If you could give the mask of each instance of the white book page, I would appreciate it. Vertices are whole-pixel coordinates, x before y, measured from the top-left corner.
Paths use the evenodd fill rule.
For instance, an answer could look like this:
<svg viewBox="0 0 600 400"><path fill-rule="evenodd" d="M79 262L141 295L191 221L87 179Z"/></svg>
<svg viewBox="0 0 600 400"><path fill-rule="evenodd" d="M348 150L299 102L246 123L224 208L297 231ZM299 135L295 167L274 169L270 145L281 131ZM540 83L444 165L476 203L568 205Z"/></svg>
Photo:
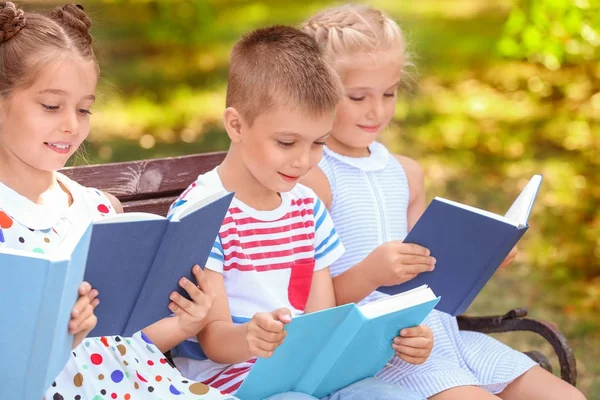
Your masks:
<svg viewBox="0 0 600 400"><path fill-rule="evenodd" d="M414 289L391 296L380 299L370 303L359 306L360 309L364 316L371 319L400 310L409 308L436 299L437 297L427 285L423 285Z"/></svg>
<svg viewBox="0 0 600 400"><path fill-rule="evenodd" d="M439 197L435 197L435 200L448 204L485 216L511 225L516 225L513 221L503 216L484 210L474 207L466 205Z"/></svg>
<svg viewBox="0 0 600 400"><path fill-rule="evenodd" d="M523 227L527 225L530 214L542 181L542 175L534 175L521 192L506 214L505 217L510 220L519 227Z"/></svg>
<svg viewBox="0 0 600 400"><path fill-rule="evenodd" d="M176 221L180 220L199 209L223 197L229 193L224 190L220 190L212 193L201 199L196 199L192 201L186 203L179 207L175 212L171 218L171 220Z"/></svg>
<svg viewBox="0 0 600 400"><path fill-rule="evenodd" d="M159 215L151 213L137 212L125 212L127 213L114 214L108 215L94 221L94 224L114 223L125 222L143 221L156 220L161 220L166 218Z"/></svg>

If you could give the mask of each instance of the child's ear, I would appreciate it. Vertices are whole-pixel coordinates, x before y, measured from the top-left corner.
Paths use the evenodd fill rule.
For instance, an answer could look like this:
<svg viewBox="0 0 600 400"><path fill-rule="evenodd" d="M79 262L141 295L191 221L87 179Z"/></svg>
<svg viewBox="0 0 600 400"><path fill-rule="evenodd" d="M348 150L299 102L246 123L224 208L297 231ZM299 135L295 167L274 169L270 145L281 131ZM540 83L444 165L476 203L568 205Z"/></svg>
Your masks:
<svg viewBox="0 0 600 400"><path fill-rule="evenodd" d="M239 143L242 138L242 130L243 122L240 113L236 109L232 107L228 107L224 112L223 119L225 128L230 139L234 143Z"/></svg>

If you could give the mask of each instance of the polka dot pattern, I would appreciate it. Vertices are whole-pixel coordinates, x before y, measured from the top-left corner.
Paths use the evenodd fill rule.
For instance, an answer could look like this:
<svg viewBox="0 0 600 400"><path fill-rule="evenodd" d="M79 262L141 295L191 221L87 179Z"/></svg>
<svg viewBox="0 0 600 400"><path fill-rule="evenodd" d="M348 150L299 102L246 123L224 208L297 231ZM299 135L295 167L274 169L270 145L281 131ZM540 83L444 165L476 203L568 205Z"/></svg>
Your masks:
<svg viewBox="0 0 600 400"><path fill-rule="evenodd" d="M180 373L169 365L164 356L144 333L138 332L129 339L117 336L111 337L88 338L72 352L68 363L45 393L44 398L48 400L106 400L110 399L127 400L168 400L172 399L195 400L223 400L229 398L212 389L202 396L192 392L189 387L196 382L185 384L170 382L181 382L183 378ZM84 188L72 183L64 186L72 191L73 198L77 200L78 207L69 209L68 214L56 216L56 225L49 227L42 225L36 227L36 212L39 212L39 221L55 220L53 215L48 218L48 208L27 210L19 214L19 210L2 209L4 198L0 191L0 246L44 254L50 254L54 252L77 218L99 217L114 213L109 201L102 193ZM26 224L14 216L29 216Z"/></svg>

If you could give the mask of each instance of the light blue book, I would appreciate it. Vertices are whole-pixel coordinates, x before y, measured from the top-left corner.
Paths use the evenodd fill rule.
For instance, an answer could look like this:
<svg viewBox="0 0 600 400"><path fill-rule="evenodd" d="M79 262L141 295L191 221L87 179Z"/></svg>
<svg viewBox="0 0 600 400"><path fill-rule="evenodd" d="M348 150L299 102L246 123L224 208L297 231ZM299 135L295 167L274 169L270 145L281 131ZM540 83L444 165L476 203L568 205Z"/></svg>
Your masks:
<svg viewBox="0 0 600 400"><path fill-rule="evenodd" d="M68 328L71 312L78 297L78 288L83 279L91 235L91 224L75 225L65 238L53 256L11 249L0 248L0 292L2 296L0 300L0 320L2 324L0 331L0 348L2 352L2 361L0 361L0 399L40 400L70 358L74 335L69 334Z"/></svg>
<svg viewBox="0 0 600 400"><path fill-rule="evenodd" d="M236 394L242 400L262 399L277 393L292 391L300 392L321 398L353 383L377 374L395 354L391 343L401 329L419 325L437 304L440 299L425 285L413 290L392 296L361 306L350 304L296 317L286 326L287 336L282 345L276 350L271 358L258 360Z"/></svg>

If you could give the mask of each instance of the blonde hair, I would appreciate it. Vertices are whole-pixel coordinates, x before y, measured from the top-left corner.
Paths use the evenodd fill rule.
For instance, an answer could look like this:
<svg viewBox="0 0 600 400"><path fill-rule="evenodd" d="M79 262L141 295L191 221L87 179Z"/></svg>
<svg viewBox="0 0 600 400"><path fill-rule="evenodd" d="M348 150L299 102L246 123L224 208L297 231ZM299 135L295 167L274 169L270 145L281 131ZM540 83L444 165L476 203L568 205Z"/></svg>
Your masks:
<svg viewBox="0 0 600 400"><path fill-rule="evenodd" d="M369 55L376 57L378 61L390 61L387 57L381 58L382 52L392 57L391 61L396 61L402 64L403 83L413 80L408 72L414 66L412 56L408 51L404 34L398 24L381 11L367 6L356 4L346 4L341 6L331 8L320 11L305 22L300 29L312 36L327 53L334 62L338 71L343 70L348 64L353 62L352 56L361 55Z"/></svg>
<svg viewBox="0 0 600 400"><path fill-rule="evenodd" d="M273 27L258 29L242 37L233 48L230 61L226 101L226 106L236 108L250 125L260 112L272 107L288 104L298 107L310 115L321 116L334 111L342 95L342 87L339 78L320 47L311 36L295 28L286 26L273 26Z"/></svg>

